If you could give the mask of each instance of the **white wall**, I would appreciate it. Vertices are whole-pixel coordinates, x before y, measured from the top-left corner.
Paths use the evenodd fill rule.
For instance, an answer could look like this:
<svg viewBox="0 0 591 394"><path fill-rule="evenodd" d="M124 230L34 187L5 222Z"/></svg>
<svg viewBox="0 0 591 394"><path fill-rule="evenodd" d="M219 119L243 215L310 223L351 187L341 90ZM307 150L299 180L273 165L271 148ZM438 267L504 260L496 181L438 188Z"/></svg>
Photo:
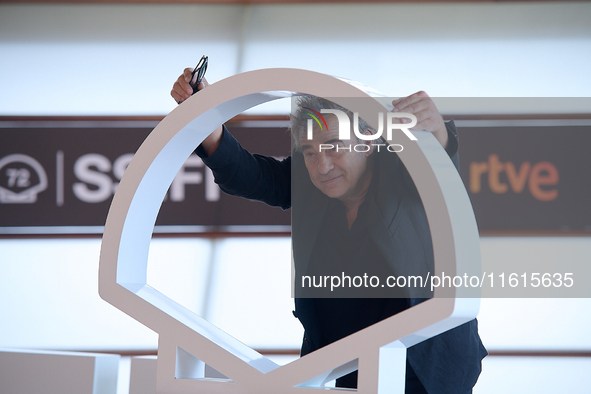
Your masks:
<svg viewBox="0 0 591 394"><path fill-rule="evenodd" d="M246 70L274 67L305 68L355 80L378 89L390 96L404 96L421 89L439 97L590 97L591 77L587 69L591 61L591 29L588 22L591 7L589 3L543 3L427 4L301 5L39 5L0 5L0 115L144 115L167 114L175 105L169 94L172 84L184 67L194 66L203 53L210 56L210 66L206 76L212 82ZM253 112L289 112L288 102L261 108ZM555 108L540 108L549 112Z"/></svg>
<svg viewBox="0 0 591 394"><path fill-rule="evenodd" d="M100 239L81 240L0 240L0 308L3 323L0 327L0 347L74 350L104 350L157 349L157 335L101 300L97 290L97 276ZM290 240L286 238L233 238L220 240L196 239L154 239L150 249L148 283L212 322L250 346L262 349L268 348L299 349L303 329L292 315L293 301L290 296ZM591 299L506 299L482 299L479 326L482 339L489 350L542 350L591 351L591 344L587 329L591 323ZM483 374L477 388L479 393L514 392L556 393L555 388L564 384L568 393L585 393L590 389L589 360L577 358L550 358L496 357L485 359ZM591 255L591 238L481 238L483 264L490 266L500 259L512 259L526 251L531 260L560 256L585 264ZM519 391L518 387L529 387L532 391Z"/></svg>

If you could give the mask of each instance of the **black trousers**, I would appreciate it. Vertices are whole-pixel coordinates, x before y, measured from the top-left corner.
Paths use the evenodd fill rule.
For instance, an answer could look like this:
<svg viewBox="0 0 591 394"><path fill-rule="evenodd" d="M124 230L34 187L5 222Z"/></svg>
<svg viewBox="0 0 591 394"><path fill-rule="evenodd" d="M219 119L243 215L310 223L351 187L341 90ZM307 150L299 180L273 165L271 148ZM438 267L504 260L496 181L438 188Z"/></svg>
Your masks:
<svg viewBox="0 0 591 394"><path fill-rule="evenodd" d="M406 381L404 391L405 394L428 394L423 385L408 362L406 360ZM336 387L350 388L355 389L357 388L357 371L356 371L337 379L336 383Z"/></svg>
<svg viewBox="0 0 591 394"><path fill-rule="evenodd" d="M407 361L407 369L405 387L405 394L428 394L426 390L410 366ZM351 373L340 378L336 380L336 387L347 388L357 388L357 379L358 375L357 370ZM467 394L472 394L472 390L470 390Z"/></svg>
<svg viewBox="0 0 591 394"><path fill-rule="evenodd" d="M428 394L426 390L416 375L414 371L410 365L407 360L406 367L405 394ZM336 387L345 388L357 388L357 383L358 373L359 372L355 371L351 373L340 378L336 380Z"/></svg>

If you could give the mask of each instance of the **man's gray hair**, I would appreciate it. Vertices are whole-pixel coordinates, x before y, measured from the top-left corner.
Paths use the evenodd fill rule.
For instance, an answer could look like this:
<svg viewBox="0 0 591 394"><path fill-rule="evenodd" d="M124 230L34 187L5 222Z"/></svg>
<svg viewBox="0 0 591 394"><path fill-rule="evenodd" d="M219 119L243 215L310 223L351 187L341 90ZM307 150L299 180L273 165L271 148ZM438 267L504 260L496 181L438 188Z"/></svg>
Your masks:
<svg viewBox="0 0 591 394"><path fill-rule="evenodd" d="M352 121L353 117L353 113L333 102L323 98L315 96L300 96L295 98L295 112L292 112L290 117L292 142L292 150L295 152L301 151L301 137L307 130L308 119L310 119L310 111L306 108L319 112L323 109L336 109L342 111L347 114ZM372 134L375 134L375 130L364 120L359 117L359 129L362 133L366 130L370 130Z"/></svg>

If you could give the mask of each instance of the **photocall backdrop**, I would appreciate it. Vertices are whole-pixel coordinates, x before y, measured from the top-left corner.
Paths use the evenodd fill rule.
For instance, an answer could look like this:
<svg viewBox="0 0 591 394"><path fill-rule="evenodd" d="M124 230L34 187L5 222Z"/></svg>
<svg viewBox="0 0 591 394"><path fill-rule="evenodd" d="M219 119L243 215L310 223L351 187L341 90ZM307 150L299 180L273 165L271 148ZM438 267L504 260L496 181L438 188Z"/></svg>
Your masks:
<svg viewBox="0 0 591 394"><path fill-rule="evenodd" d="M117 185L134 153L158 122L142 120L86 120L65 118L60 120L0 119L0 234L20 235L41 234L101 234L109 207ZM514 232L529 233L591 233L591 210L587 207L591 194L591 178L588 173L591 166L591 119L497 119L493 120L456 120L460 142L460 173L472 202L481 234ZM290 233L290 212L227 195L218 189L209 170L194 153L188 159L170 187L156 223L155 233L204 233L217 232ZM240 120L228 123L229 130L249 151L282 159L290 154L290 140L287 120Z"/></svg>

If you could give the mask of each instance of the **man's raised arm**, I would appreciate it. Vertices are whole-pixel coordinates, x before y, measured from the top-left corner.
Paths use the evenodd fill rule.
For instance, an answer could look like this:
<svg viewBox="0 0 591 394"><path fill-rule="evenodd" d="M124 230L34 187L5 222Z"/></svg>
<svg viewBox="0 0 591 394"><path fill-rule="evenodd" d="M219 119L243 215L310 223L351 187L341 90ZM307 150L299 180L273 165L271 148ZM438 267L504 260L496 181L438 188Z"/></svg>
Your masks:
<svg viewBox="0 0 591 394"><path fill-rule="evenodd" d="M270 157L250 153L242 147L226 128L222 125L204 139L195 152L212 171L216 182L224 192L233 195L264 202L270 205L288 209L291 205L291 157L280 161ZM193 90L189 83L192 72L192 68L186 68L174 83L171 91L171 95L179 105L193 94ZM199 90L207 88L209 84L204 78L199 86Z"/></svg>
<svg viewBox="0 0 591 394"><path fill-rule="evenodd" d="M190 68L185 68L183 72L174 83L171 91L171 95L176 102L180 104L190 97L193 93L193 89L189 83L191 80L193 70ZM208 156L212 155L219 145L222 137L222 126L220 126L203 141L201 145L205 152ZM201 90L209 86L208 81L204 78L197 88Z"/></svg>

